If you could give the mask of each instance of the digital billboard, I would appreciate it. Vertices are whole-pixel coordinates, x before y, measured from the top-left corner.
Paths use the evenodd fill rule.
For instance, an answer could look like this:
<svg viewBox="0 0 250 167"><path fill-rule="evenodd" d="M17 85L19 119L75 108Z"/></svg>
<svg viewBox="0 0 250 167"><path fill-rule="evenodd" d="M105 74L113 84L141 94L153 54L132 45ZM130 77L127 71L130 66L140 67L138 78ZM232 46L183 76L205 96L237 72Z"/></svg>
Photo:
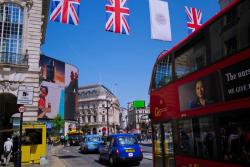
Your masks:
<svg viewBox="0 0 250 167"><path fill-rule="evenodd" d="M64 117L64 87L62 87L54 83L43 81L41 84L40 88L40 92L38 104L38 118L43 119L54 119L57 115L58 114L62 117Z"/></svg>
<svg viewBox="0 0 250 167"><path fill-rule="evenodd" d="M42 54L40 57L40 91L38 105L38 119L54 119L58 114L66 120L76 120L76 114L78 94L78 69L74 66L52 58L48 57Z"/></svg>
<svg viewBox="0 0 250 167"><path fill-rule="evenodd" d="M135 100L137 101L133 101L133 107L134 109L138 109L145 108L145 101L143 100Z"/></svg>
<svg viewBox="0 0 250 167"><path fill-rule="evenodd" d="M45 81L55 83L64 86L65 84L65 63L55 59L42 55L40 57L40 79L41 81Z"/></svg>
<svg viewBox="0 0 250 167"><path fill-rule="evenodd" d="M72 120L76 119L75 116L76 111L77 107L78 91L78 69L74 66L67 64L65 64L65 105L64 118L67 120Z"/></svg>

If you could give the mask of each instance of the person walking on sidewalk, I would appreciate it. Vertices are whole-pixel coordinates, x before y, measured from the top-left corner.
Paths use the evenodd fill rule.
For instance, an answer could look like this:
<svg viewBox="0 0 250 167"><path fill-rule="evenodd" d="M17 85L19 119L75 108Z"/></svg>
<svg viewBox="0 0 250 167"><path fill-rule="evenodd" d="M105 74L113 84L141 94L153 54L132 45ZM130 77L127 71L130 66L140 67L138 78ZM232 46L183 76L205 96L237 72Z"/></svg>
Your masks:
<svg viewBox="0 0 250 167"><path fill-rule="evenodd" d="M5 141L4 146L4 155L6 162L5 160L6 164L5 162L6 166L8 166L11 154L13 146L13 144L10 138L7 138L7 141Z"/></svg>

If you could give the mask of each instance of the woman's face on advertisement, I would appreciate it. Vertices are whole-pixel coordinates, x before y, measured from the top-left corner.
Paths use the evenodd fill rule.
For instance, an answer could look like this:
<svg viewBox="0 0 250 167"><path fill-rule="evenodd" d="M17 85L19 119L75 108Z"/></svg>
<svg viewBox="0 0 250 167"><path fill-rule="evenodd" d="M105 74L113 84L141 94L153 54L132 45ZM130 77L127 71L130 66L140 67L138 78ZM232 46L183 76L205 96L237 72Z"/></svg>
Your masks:
<svg viewBox="0 0 250 167"><path fill-rule="evenodd" d="M204 87L204 86L202 81L198 81L196 84L196 94L198 97L199 98L203 98L204 96L204 90L205 92Z"/></svg>

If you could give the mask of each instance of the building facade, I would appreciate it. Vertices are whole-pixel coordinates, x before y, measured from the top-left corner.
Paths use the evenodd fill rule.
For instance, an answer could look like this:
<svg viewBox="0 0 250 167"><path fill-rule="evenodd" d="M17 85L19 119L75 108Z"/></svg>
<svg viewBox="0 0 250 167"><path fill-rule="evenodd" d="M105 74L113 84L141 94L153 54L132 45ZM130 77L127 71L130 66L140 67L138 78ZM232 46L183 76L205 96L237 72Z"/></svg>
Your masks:
<svg viewBox="0 0 250 167"><path fill-rule="evenodd" d="M24 114L24 121L37 121L37 112L39 89L39 71L40 48L44 40L47 21L48 8L49 4L49 0L8 0L0 0L0 76L0 121L4 124L0 125L1 129L5 129L4 125L7 125L14 114L18 112L17 98L18 88L21 85L26 86L30 86L34 88L33 101L31 105L25 105L27 110Z"/></svg>
<svg viewBox="0 0 250 167"><path fill-rule="evenodd" d="M79 92L78 105L79 109L78 122L80 127L82 127L88 125L90 129L90 133L103 135L107 135L107 131L109 130L109 134L116 133L118 128L119 128L119 114L120 106L119 102L117 98L109 89L102 85L97 84L95 85L91 85L79 87L78 92ZM109 124L109 126L106 125Z"/></svg>
<svg viewBox="0 0 250 167"><path fill-rule="evenodd" d="M120 108L120 113L119 117L120 127L121 130L127 130L128 124L128 112L127 108Z"/></svg>
<svg viewBox="0 0 250 167"><path fill-rule="evenodd" d="M18 109L20 105L17 104L18 90L19 85L33 87L33 99L30 105L25 105L26 109L23 115L23 121L37 121L37 114L39 94L39 71L40 48L44 41L47 21L47 17L49 4L49 0L0 0L0 73L0 130L4 130L11 129L13 125L11 122L13 116L20 117L18 114ZM5 132L1 131L0 136L0 145L3 145L3 138L10 137L12 132Z"/></svg>
<svg viewBox="0 0 250 167"><path fill-rule="evenodd" d="M135 109L133 107L132 102L130 103L128 103L128 122L127 126L129 130L133 133L143 133L143 130L146 134L146 129L148 129L150 125L150 118L149 120L150 109L149 105L145 106L145 108Z"/></svg>

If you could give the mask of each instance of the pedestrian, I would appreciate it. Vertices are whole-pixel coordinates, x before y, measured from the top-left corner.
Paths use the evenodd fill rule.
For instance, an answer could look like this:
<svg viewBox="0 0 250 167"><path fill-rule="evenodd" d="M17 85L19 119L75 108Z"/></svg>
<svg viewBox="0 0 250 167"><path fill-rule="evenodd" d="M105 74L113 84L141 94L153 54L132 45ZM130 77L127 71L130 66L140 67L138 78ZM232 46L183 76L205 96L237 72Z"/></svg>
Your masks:
<svg viewBox="0 0 250 167"><path fill-rule="evenodd" d="M8 166L12 150L13 146L13 144L10 138L7 138L7 139L4 144L4 154L5 162L6 166Z"/></svg>
<svg viewBox="0 0 250 167"><path fill-rule="evenodd" d="M13 142L12 155L14 159L17 157L15 157L18 150L19 140L18 142L18 137L16 135L13 139Z"/></svg>
<svg viewBox="0 0 250 167"><path fill-rule="evenodd" d="M48 150L51 151L53 145L53 141L50 135L47 139L48 146Z"/></svg>
<svg viewBox="0 0 250 167"><path fill-rule="evenodd" d="M65 139L63 135L61 135L60 139L61 145L64 145L65 143Z"/></svg>
<svg viewBox="0 0 250 167"><path fill-rule="evenodd" d="M64 146L67 146L68 144L68 142L69 138L67 134L64 138Z"/></svg>

